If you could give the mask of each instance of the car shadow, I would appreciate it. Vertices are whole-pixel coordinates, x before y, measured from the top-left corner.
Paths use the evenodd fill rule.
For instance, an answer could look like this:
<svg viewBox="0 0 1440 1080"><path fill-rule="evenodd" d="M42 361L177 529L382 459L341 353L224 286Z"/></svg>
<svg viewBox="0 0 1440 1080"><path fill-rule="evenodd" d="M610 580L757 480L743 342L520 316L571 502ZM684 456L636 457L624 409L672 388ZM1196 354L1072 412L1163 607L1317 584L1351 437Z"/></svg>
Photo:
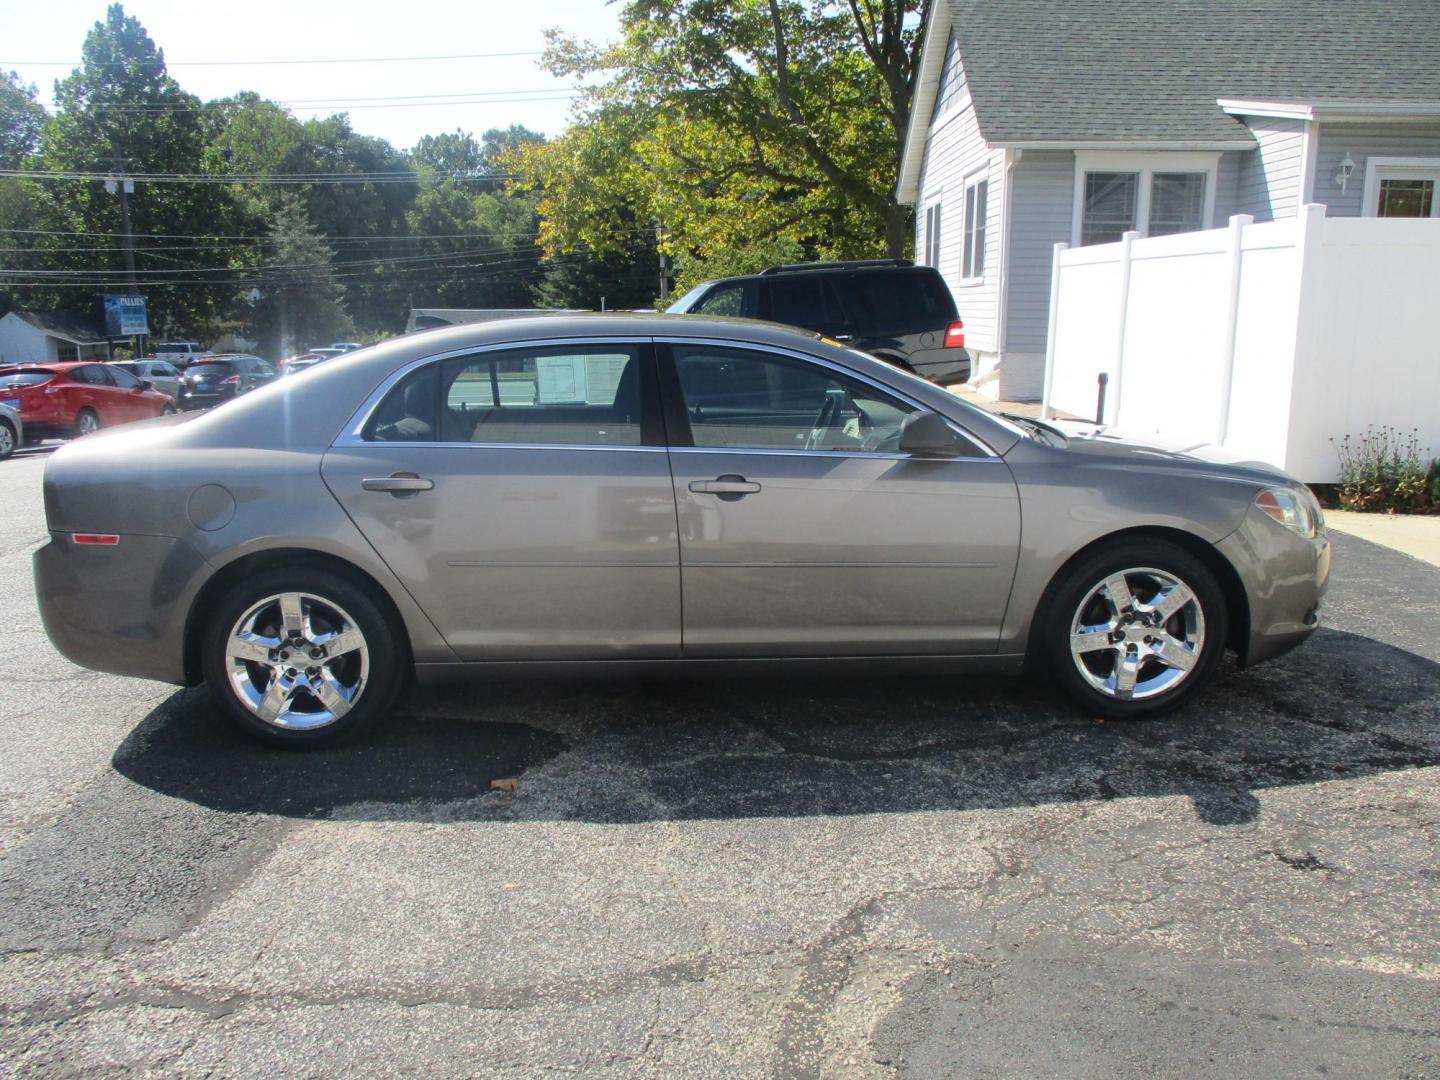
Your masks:
<svg viewBox="0 0 1440 1080"><path fill-rule="evenodd" d="M1202 698L1159 720L1108 723L1087 717L1033 681L992 678L777 678L691 681L490 683L412 692L387 722L360 739L335 748L293 753L267 748L230 726L203 687L179 691L144 719L113 755L117 772L158 793L218 810L294 817L381 820L561 820L606 822L877 813L1014 807L1132 797L1188 795L1201 819L1219 825L1248 822L1258 814L1260 790L1440 764L1440 664L1367 637L1322 629L1302 648L1278 661L1241 672L1229 667ZM490 789L497 779L517 779L515 793Z"/></svg>

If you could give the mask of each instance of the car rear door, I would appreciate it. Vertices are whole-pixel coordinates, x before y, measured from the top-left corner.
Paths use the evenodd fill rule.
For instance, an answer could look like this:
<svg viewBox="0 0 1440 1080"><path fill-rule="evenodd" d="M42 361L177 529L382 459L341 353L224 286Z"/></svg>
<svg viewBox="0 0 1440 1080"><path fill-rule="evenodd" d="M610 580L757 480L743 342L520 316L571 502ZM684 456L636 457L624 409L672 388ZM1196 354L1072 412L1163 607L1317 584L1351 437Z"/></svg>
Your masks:
<svg viewBox="0 0 1440 1080"><path fill-rule="evenodd" d="M630 659L675 657L680 652L680 589L675 507L649 342L630 340L592 340L498 348L433 359L414 365L382 387L322 461L322 476L332 493L463 660Z"/></svg>
<svg viewBox="0 0 1440 1080"><path fill-rule="evenodd" d="M676 340L658 349L681 545L685 657L728 657L985 654L995 650L1016 565L1020 523L1017 490L1007 465L976 443L971 457L919 460L898 451L900 421L919 407L889 389L813 357L777 350Z"/></svg>

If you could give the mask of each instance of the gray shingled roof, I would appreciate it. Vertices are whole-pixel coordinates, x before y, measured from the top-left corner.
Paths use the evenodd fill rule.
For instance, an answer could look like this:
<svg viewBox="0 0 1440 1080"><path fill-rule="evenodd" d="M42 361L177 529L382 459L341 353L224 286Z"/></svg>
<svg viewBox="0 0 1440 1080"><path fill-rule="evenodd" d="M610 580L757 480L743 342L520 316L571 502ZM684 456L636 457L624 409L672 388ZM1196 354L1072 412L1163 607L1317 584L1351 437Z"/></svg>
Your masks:
<svg viewBox="0 0 1440 1080"><path fill-rule="evenodd" d="M1072 0L948 0L981 132L990 143L1099 140L1209 141L1243 139L1247 130L1215 104L1220 96L1273 100L1440 101L1440 0Z"/></svg>
<svg viewBox="0 0 1440 1080"><path fill-rule="evenodd" d="M106 340L105 329L91 320L68 311L49 310L36 312L24 311L13 312L20 318L41 331L75 341L88 344Z"/></svg>

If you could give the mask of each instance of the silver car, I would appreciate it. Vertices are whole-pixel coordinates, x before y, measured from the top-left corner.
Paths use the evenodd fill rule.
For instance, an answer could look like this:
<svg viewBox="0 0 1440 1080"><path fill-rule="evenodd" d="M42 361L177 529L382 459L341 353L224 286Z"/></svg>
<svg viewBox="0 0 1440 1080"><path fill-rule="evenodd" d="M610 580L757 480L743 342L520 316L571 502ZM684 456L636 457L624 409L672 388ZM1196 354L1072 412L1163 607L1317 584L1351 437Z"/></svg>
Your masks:
<svg viewBox="0 0 1440 1080"><path fill-rule="evenodd" d="M1244 665L1282 654L1315 630L1330 559L1318 506L1304 485L1262 464L1231 464L986 413L886 363L804 333L750 321L633 315L540 317L458 326L393 340L319 365L203 416L143 424L74 442L51 457L44 477L50 541L35 554L37 593L48 634L66 656L86 667L184 684L206 681L225 710L247 730L280 744L307 745L341 737L386 714L405 680L548 670L774 670L777 660L837 672L877 668L1019 671L1028 657L1092 714L1129 718L1173 707L1200 689L1230 648Z"/></svg>
<svg viewBox="0 0 1440 1080"><path fill-rule="evenodd" d="M149 382L154 389L167 394L178 404L181 392L181 372L167 360L151 359L141 359L130 361L111 361L108 366L124 369L138 379Z"/></svg>
<svg viewBox="0 0 1440 1080"><path fill-rule="evenodd" d="M17 407L9 402L0 401L0 460L8 459L19 448L24 445L24 427L20 412Z"/></svg>

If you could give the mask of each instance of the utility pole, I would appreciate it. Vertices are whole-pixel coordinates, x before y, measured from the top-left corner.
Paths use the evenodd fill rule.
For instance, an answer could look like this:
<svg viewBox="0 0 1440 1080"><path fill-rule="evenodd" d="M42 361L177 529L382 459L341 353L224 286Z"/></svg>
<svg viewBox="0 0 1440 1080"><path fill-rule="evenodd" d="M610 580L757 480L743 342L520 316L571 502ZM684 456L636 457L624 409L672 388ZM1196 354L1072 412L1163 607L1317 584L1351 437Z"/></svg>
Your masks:
<svg viewBox="0 0 1440 1080"><path fill-rule="evenodd" d="M666 230L663 225L659 225L656 230L657 245L660 249L658 254L659 268L660 303L661 307L668 306L670 291L667 256L663 248L666 237Z"/></svg>
<svg viewBox="0 0 1440 1080"><path fill-rule="evenodd" d="M124 172L128 159L121 157L113 157L105 159L120 167L115 176L105 180L106 193L119 195L122 223L122 229L128 284L132 294L136 289L136 273L132 230L128 202L128 195L134 192L134 181L126 176Z"/></svg>

